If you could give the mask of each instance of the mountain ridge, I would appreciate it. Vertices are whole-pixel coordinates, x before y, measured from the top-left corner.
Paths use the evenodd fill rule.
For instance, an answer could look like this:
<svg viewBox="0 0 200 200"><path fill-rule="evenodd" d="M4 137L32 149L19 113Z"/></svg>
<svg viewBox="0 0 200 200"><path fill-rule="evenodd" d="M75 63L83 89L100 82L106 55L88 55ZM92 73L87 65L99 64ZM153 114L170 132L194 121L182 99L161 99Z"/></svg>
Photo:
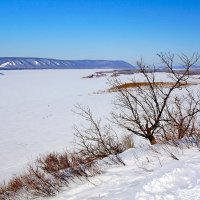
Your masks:
<svg viewBox="0 0 200 200"><path fill-rule="evenodd" d="M26 57L0 57L0 69L2 70L23 69L131 69L135 68L134 66L129 63L122 60L65 60L48 58L44 58Z"/></svg>

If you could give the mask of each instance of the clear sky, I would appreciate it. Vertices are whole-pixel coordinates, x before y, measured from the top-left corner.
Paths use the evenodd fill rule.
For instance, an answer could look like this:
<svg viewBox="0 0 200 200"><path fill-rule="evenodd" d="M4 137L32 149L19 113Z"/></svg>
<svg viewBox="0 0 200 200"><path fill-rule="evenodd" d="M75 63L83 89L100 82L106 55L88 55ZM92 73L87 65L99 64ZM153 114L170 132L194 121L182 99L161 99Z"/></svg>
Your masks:
<svg viewBox="0 0 200 200"><path fill-rule="evenodd" d="M143 56L146 61L150 62L154 61L155 54L162 51L170 51L176 53L183 53L190 54L195 51L200 52L200 0L0 0L0 57L8 56L35 57L42 57L64 59L101 59L124 60L134 64L136 60Z"/></svg>

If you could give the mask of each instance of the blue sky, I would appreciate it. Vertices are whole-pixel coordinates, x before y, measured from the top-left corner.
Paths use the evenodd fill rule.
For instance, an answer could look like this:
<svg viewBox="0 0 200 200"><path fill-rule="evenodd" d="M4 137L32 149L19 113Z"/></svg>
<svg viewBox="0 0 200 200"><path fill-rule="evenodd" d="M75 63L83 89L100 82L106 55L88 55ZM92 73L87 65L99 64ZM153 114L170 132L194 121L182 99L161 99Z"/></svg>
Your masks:
<svg viewBox="0 0 200 200"><path fill-rule="evenodd" d="M0 57L9 56L38 57L42 57L64 59L102 59L125 60L133 64L142 56L148 62L153 62L155 58L155 54L162 51L170 51L176 53L185 53L189 55L196 51L200 52L200 0L0 0Z"/></svg>

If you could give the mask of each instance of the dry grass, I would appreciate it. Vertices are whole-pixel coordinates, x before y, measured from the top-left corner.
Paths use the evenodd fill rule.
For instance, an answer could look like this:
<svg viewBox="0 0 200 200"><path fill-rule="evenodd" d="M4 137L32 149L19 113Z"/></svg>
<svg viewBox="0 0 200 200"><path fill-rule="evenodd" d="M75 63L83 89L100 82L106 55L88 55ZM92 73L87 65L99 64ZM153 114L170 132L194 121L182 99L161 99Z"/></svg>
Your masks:
<svg viewBox="0 0 200 200"><path fill-rule="evenodd" d="M126 150L130 148L134 148L135 146L133 139L133 137L130 133L129 135L124 135L121 140L122 142L123 147L124 145L124 149L126 149Z"/></svg>
<svg viewBox="0 0 200 200"><path fill-rule="evenodd" d="M148 87L149 85L149 83L147 82L129 82L131 83L126 83L116 86L113 87L108 90L110 92L115 92L122 89L134 88L143 87ZM155 86L164 87L170 87L174 85L174 83L172 82L155 82L154 84ZM184 83L180 83L181 88L182 87L194 85L196 85L199 83L193 83L195 82L191 83L183 82Z"/></svg>
<svg viewBox="0 0 200 200"><path fill-rule="evenodd" d="M33 164L28 166L25 172L21 175L16 176L12 178L7 182L0 184L0 200L15 200L19 199L23 196L26 199L34 199L40 197L51 197L56 195L61 191L63 187L69 187L69 184L79 179L81 180L84 179L88 180L88 177L91 177L101 173L101 169L96 161L110 155L115 155L117 159L118 163L124 163L118 155L118 154L129 148L132 148L134 145L132 136L123 137L121 142L115 139L117 138L104 136L100 136L96 138L99 143L94 146L94 150L93 155L90 155L89 149L82 148L78 151L58 153L54 152L38 157ZM86 141L79 137L78 138L82 144ZM106 145L106 149L101 146ZM112 161L116 162L114 158Z"/></svg>
<svg viewBox="0 0 200 200"><path fill-rule="evenodd" d="M42 156L41 156L36 160L34 164L28 166L27 170L21 175L12 178L7 182L0 185L0 200L15 200L20 199L20 196L22 196L33 199L40 197L49 197L54 196L61 191L62 187L68 186L70 182L74 181L75 178L81 178L86 179L91 176L93 176L100 173L100 169L94 162L96 161L89 161L81 157L82 156L78 153L73 152L73 153L66 152L62 153L53 153L55 152Z"/></svg>

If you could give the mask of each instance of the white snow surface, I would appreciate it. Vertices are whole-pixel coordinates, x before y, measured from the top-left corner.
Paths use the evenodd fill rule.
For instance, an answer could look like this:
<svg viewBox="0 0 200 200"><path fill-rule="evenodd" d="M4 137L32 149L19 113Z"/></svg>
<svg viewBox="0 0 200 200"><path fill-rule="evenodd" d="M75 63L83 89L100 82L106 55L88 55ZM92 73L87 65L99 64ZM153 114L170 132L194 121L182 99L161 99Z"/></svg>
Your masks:
<svg viewBox="0 0 200 200"><path fill-rule="evenodd" d="M0 68L3 67L1 68L8 66L6 65L11 65L11 63L10 62L6 62L2 64L0 64Z"/></svg>
<svg viewBox="0 0 200 200"><path fill-rule="evenodd" d="M83 105L89 105L95 114L100 117L107 115L110 108L111 95L107 94L97 95L91 94L95 92L106 88L106 78L97 79L82 79L82 77L88 75L97 71L98 70L27 70L23 71L1 71L4 75L0 75L0 122L1 126L0 137L0 180L9 179L12 175L17 174L23 171L23 167L27 166L27 162L32 162L35 158L41 154L53 151L61 151L70 147L73 137L73 125L79 123L80 117L76 116L72 111L76 103L79 103Z"/></svg>
<svg viewBox="0 0 200 200"><path fill-rule="evenodd" d="M121 157L126 164L126 166L115 166L107 167L102 174L92 178L88 181L84 181L81 183L72 185L57 196L49 199L56 200L80 200L78 199L87 200L129 200L196 200L200 199L200 170L199 172L200 164L200 154L197 148L186 149L182 151L176 148L156 145L153 149L157 150L160 153L156 153L155 151L145 147L134 149L130 149L123 153L122 153ZM170 149L171 152L176 155L179 160L174 160L163 149Z"/></svg>
<svg viewBox="0 0 200 200"><path fill-rule="evenodd" d="M75 104L89 105L95 116L100 117L104 120L108 117L112 107L113 94L108 93L96 94L99 90L105 90L109 88L107 84L107 77L88 79L80 78L96 72L97 70L26 70L24 71L1 71L4 75L0 75L0 122L1 126L0 137L0 181L7 180L14 175L22 172L29 162L33 162L39 155L54 151L62 151L67 148L73 148L73 124L80 124L80 118L72 112ZM56 196L53 200L75 199L119 199L123 200L134 199L138 200L149 199L175 199L200 199L200 155L198 150L194 148L182 151L173 148L172 152L177 154L179 160L173 160L169 155L152 153L151 150L146 150L147 146L135 149L131 149L123 153L122 157L127 165L125 166L106 166L103 173L97 177L91 178L90 182L86 181L72 184L72 186ZM128 82L133 77L137 80L142 80L141 74L120 76L121 79ZM157 77L159 81L169 81L165 73L158 73ZM154 147L160 149L158 152L162 151L162 146L158 145ZM194 82L200 82L200 79L190 79ZM200 85L190 87L197 90ZM182 90L176 91L181 94Z"/></svg>

